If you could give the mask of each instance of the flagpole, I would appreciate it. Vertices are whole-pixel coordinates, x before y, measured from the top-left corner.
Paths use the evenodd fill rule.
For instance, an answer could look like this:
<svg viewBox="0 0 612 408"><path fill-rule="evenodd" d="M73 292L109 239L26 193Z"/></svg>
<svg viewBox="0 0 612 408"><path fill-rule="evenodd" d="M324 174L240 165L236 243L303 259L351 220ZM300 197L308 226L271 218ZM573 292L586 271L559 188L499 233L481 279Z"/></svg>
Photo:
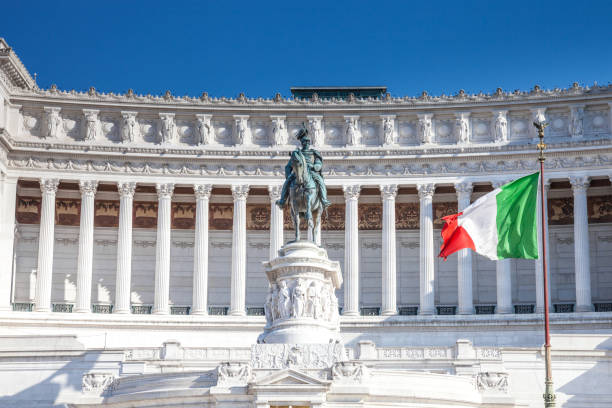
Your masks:
<svg viewBox="0 0 612 408"><path fill-rule="evenodd" d="M545 368L546 372L545 383L545 391L543 395L544 403L546 408L555 407L555 401L556 397L554 390L552 378L550 332L549 323L548 278L546 256L546 224L545 211L546 205L544 191L544 160L545 162L544 152L546 145L543 140L544 136L544 129L549 124L542 122L533 122L534 126L537 128L539 140L537 147L539 150L540 173L541 221L541 235L542 259L541 259L543 274L544 298L545 345L544 343L545 353Z"/></svg>

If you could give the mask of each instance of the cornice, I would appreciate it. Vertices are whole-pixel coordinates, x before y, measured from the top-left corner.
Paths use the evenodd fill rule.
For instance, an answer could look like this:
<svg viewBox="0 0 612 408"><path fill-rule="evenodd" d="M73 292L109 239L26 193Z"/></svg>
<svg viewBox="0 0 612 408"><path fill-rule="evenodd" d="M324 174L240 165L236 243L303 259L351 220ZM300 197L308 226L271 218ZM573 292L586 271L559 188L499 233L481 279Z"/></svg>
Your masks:
<svg viewBox="0 0 612 408"><path fill-rule="evenodd" d="M37 89L34 79L30 75L28 71L17 55L7 43L4 39L0 37L0 70L3 74L1 79L14 91L18 91L19 89L28 90Z"/></svg>
<svg viewBox="0 0 612 408"><path fill-rule="evenodd" d="M285 98L277 94L276 98L248 98L243 95L237 98L220 97L214 98L204 94L200 97L182 96L174 96L168 91L163 95L145 95L137 94L130 90L126 93L107 93L99 92L93 88L86 92L60 90L55 86L45 90L37 88L25 89L15 89L12 96L16 100L25 100L47 103L101 105L115 104L122 109L129 107L158 107L164 109L211 109L215 111L231 110L236 112L245 111L303 111L318 112L332 110L363 110L374 109L384 111L402 109L449 108L472 107L481 105L499 109L500 105L506 106L520 104L545 104L563 101L578 101L604 98L612 96L612 85L584 87L574 83L572 87L564 89L543 90L536 86L530 91L505 92L500 89L490 94L468 94L461 91L454 95L429 96L426 92L417 97L393 97L389 95L382 99L366 98L357 98L352 100L340 99L316 99L318 100Z"/></svg>

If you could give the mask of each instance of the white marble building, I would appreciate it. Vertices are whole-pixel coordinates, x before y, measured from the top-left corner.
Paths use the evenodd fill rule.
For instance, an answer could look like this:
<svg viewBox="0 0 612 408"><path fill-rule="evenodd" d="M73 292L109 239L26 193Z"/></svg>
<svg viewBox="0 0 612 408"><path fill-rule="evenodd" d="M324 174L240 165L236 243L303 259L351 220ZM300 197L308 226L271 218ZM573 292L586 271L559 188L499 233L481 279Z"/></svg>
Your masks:
<svg viewBox="0 0 612 408"><path fill-rule="evenodd" d="M534 119L548 121L546 173L553 372L559 407L612 407L612 85L524 91L440 96L361 98L350 93L346 98L225 98L140 95L130 90L123 94L39 89L13 50L0 38L0 406L92 406L104 402L113 406L156 406L324 407L389 406L429 407L471 406L540 406L543 389L543 291L541 262L522 260L490 261L465 250L443 262L439 257L441 217L454 212L507 180L537 171ZM268 285L263 266L292 234L286 214L271 204L278 198L288 154L296 145L293 135L304 122L325 159L324 173L333 204L323 222L321 243L331 259L340 262L344 283L337 292L346 363L328 377L293 366L251 382L225 383L236 379L222 362L246 363L264 326L263 307Z"/></svg>

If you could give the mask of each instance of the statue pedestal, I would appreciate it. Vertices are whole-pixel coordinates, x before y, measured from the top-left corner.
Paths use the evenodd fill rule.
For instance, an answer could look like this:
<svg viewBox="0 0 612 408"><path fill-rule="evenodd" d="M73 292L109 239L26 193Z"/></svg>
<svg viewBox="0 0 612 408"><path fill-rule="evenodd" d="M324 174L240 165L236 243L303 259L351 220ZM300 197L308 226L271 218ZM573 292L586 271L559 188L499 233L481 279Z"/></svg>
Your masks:
<svg viewBox="0 0 612 408"><path fill-rule="evenodd" d="M264 331L257 342L268 344L327 344L340 342L338 304L334 291L342 286L342 278L339 263L328 259L326 251L310 241L298 241L284 245L279 251L279 257L263 264L270 284L269 292L264 306L267 322Z"/></svg>

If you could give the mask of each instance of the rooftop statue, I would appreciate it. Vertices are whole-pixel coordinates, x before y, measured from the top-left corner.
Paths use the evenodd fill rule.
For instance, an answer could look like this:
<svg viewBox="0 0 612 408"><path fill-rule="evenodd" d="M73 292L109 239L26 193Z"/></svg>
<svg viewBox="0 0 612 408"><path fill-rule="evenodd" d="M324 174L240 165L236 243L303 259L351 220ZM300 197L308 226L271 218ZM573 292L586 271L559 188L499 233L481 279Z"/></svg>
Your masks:
<svg viewBox="0 0 612 408"><path fill-rule="evenodd" d="M331 203L327 198L327 192L322 172L323 159L320 152L310 147L311 140L307 129L304 125L298 132L297 137L302 146L291 153L291 157L285 168L285 175L286 179L282 190L281 197L276 203L279 207L284 208L288 198L291 206L291 213L295 230L295 241L300 241L300 217L304 218L312 232L313 242L319 242L319 229L322 213Z"/></svg>

